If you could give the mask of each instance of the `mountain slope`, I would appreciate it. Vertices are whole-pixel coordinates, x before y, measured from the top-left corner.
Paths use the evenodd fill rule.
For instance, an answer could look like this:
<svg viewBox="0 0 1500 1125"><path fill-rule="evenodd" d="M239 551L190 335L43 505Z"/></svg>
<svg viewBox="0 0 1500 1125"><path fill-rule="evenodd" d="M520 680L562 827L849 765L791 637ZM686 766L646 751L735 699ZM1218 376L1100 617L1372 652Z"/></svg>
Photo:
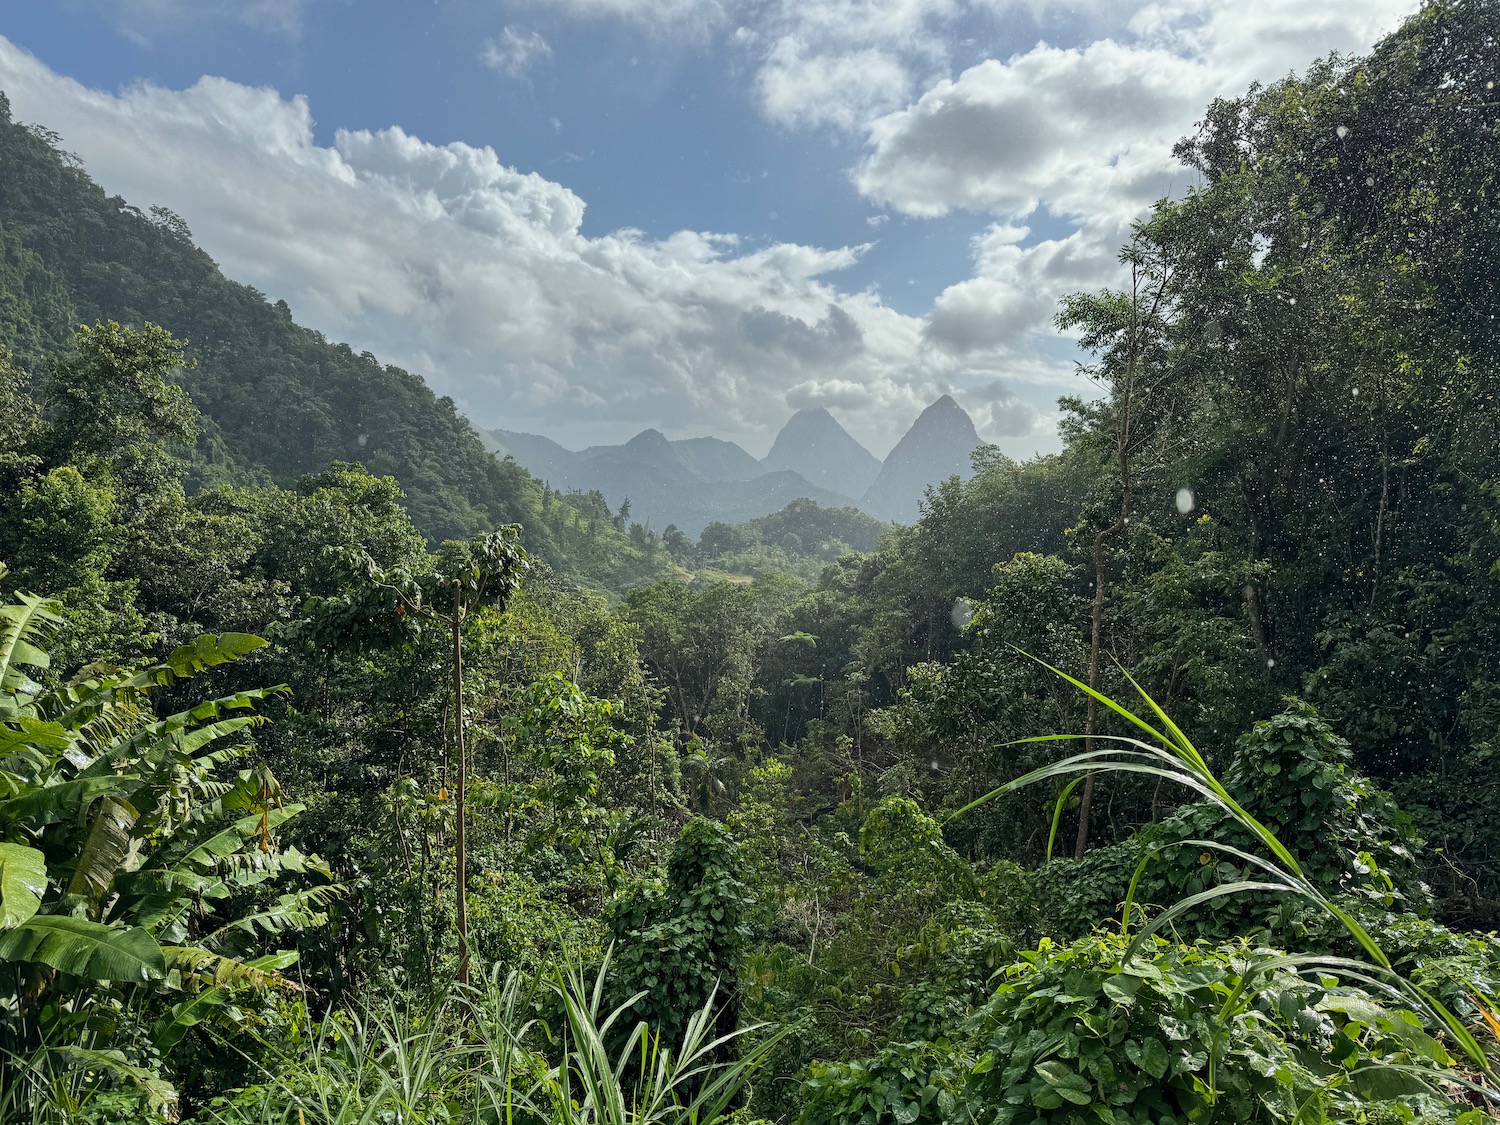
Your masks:
<svg viewBox="0 0 1500 1125"><path fill-rule="evenodd" d="M861 446L833 417L825 408L801 409L793 415L778 434L769 453L761 462L762 472L789 470L797 473L813 485L848 496L858 497L867 490L880 472L881 462Z"/></svg>
<svg viewBox="0 0 1500 1125"><path fill-rule="evenodd" d="M543 436L499 429L484 432L495 455L502 458L510 456L534 477L560 490L571 487L570 476L576 467L578 454Z"/></svg>
<svg viewBox="0 0 1500 1125"><path fill-rule="evenodd" d="M338 460L362 463L372 472L397 478L414 522L431 541L465 537L508 523L521 523L527 547L560 569L576 573L593 565L577 556L541 512L542 488L519 465L494 458L449 398L436 396L421 378L296 324L288 307L225 277L208 255L194 245L183 220L162 209L148 215L106 192L56 146L56 136L13 122L8 102L0 92L0 341L13 349L20 364L36 372L46 354L64 349L79 321L155 322L187 341L196 366L180 377L204 418L204 433L194 453L193 483L269 481L285 486ZM612 570L605 583L621 582L637 552L612 528L593 544Z"/></svg>
<svg viewBox="0 0 1500 1125"><path fill-rule="evenodd" d="M712 437L672 441L650 428L622 445L594 446L574 453L543 436L498 430L487 433L498 457L508 456L556 489L600 494L611 510L618 510L625 500L630 500L630 519L660 531L671 525L694 538L711 522L740 522L774 513L796 498L806 498L826 507L852 506L851 497L814 485L793 471L768 472L737 444Z"/></svg>
<svg viewBox="0 0 1500 1125"><path fill-rule="evenodd" d="M735 481L752 479L765 471L757 460L736 443L713 437L702 437L673 441L673 446L694 469L708 481Z"/></svg>
<svg viewBox="0 0 1500 1125"><path fill-rule="evenodd" d="M915 522L920 517L920 504L927 488L955 475L967 480L972 474L970 455L981 443L970 417L950 396L944 395L925 409L887 457L877 477L860 500L860 507L876 517L903 523Z"/></svg>

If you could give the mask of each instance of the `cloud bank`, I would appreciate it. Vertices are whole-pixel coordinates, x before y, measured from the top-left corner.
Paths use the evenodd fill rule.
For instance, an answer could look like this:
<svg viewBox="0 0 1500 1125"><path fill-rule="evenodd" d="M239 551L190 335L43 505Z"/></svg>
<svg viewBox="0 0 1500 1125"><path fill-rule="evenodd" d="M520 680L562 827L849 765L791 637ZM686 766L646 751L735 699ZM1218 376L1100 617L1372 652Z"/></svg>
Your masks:
<svg viewBox="0 0 1500 1125"><path fill-rule="evenodd" d="M488 147L430 144L401 130L339 131L331 147L316 143L308 101L210 76L179 92L141 83L117 95L84 88L0 39L0 80L19 119L46 122L111 192L178 211L228 274L287 301L303 321L424 374L482 424L549 428L665 426L674 432L717 432L762 445L786 417L788 389L815 380L840 382L853 423L873 445L890 444L957 365L923 340L922 321L893 311L872 294L842 291L828 279L857 260L863 247L747 246L732 234L686 231L655 241L629 229L592 239L579 233L586 203L561 184L509 167Z"/></svg>
<svg viewBox="0 0 1500 1125"><path fill-rule="evenodd" d="M1060 5L1034 0L516 0L509 7L527 19L627 21L653 36L715 45L761 116L778 130L835 135L854 155L850 188L878 208L869 237L881 238L888 214L916 222L960 211L977 216L971 274L948 285L924 316L905 315L839 279L869 248L753 243L728 232L683 230L660 240L626 228L598 238L580 233L586 202L562 184L509 166L491 147L430 143L399 129L337 132L331 145L317 144L307 100L208 76L180 92L140 83L117 94L84 88L0 37L0 80L19 117L55 128L103 185L140 205L163 204L182 214L229 275L289 301L302 322L420 372L482 424L539 430L582 445L653 425L677 436L711 431L761 450L793 407L829 405L870 448L882 453L928 401L950 391L973 413L983 435L1020 454L1048 445L1055 394L1078 388L1050 321L1061 294L1116 281L1116 257L1132 222L1157 199L1186 186L1169 153L1212 97L1288 73L1333 50L1362 50L1416 7L1415 0L1309 5L1303 0L1168 0ZM98 0L115 15L240 20L293 34L308 0L189 5L182 0ZM500 25L472 62L520 78L542 62L562 67L556 44L526 23ZM1019 19L1060 39L1003 53L996 37Z"/></svg>

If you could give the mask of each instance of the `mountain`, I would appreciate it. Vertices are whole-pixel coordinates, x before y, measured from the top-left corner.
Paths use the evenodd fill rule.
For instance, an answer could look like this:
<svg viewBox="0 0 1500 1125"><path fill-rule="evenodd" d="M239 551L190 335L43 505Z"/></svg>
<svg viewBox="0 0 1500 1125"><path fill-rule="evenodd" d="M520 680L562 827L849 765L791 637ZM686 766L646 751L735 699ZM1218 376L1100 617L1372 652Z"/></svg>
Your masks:
<svg viewBox="0 0 1500 1125"><path fill-rule="evenodd" d="M749 480L765 472L758 461L736 443L713 437L677 440L672 444L690 464L709 481L732 481Z"/></svg>
<svg viewBox="0 0 1500 1125"><path fill-rule="evenodd" d="M490 439L485 444L499 457L511 456L535 478L561 488L576 455L550 439L537 435L496 429L482 432L482 438Z"/></svg>
<svg viewBox="0 0 1500 1125"><path fill-rule="evenodd" d="M777 513L796 499L810 499L823 508L844 508L854 506L849 497L810 485L798 474L788 471L761 474L750 481L709 483L700 491L701 507L684 521L678 520L679 526L686 533L696 537L710 522L739 523Z"/></svg>
<svg viewBox="0 0 1500 1125"><path fill-rule="evenodd" d="M758 462L735 443L709 437L673 441L651 428L622 445L593 446L574 453L546 437L503 430L490 430L486 436L499 457L508 456L556 489L600 493L612 511L630 499L630 518L660 530L673 523L688 536L697 536L709 522L740 522L768 515L793 500L806 497L825 507L858 506L877 519L906 523L916 521L926 488L954 475L971 476L970 455L981 443L969 416L946 394L923 412L882 465L823 408L800 409L784 424L766 457Z"/></svg>
<svg viewBox="0 0 1500 1125"><path fill-rule="evenodd" d="M815 486L853 497L862 496L880 472L881 462L861 446L833 417L825 408L800 409L789 420L778 434L769 453L760 463L762 472L793 471Z"/></svg>
<svg viewBox="0 0 1500 1125"><path fill-rule="evenodd" d="M981 443L970 417L950 396L944 395L924 410L887 457L878 475L861 498L860 507L876 517L902 523L913 523L920 517L920 504L927 488L955 475L965 480L973 474L969 456Z"/></svg>
<svg viewBox="0 0 1500 1125"><path fill-rule="evenodd" d="M494 429L486 434L498 457L511 456L516 462L557 489L600 493L611 510L617 510L626 498L631 502L630 519L660 531L670 524L694 538L711 522L740 522L774 513L796 498L808 498L825 507L849 507L854 501L847 495L814 485L790 470L769 471L735 443L711 437L671 441L655 429L647 429L622 445L594 446L574 452L543 436Z"/></svg>

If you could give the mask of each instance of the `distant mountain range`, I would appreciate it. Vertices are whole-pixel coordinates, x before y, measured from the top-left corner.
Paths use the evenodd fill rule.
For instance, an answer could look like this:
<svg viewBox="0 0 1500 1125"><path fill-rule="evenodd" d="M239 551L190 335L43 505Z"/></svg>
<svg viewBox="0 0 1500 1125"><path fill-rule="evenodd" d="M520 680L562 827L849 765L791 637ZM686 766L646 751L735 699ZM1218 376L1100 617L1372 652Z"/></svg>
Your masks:
<svg viewBox="0 0 1500 1125"><path fill-rule="evenodd" d="M600 491L613 509L630 499L630 519L661 530L671 523L693 538L713 521L736 523L770 514L797 498L809 498L826 507L857 507L881 519L904 523L916 521L926 488L954 475L966 478L971 474L970 455L981 443L968 414L946 394L924 410L883 464L855 440L825 408L800 409L782 428L765 459L758 460L735 443L713 437L673 440L650 428L623 444L570 451L548 437L499 429L481 432L481 438L497 457L509 457L557 490Z"/></svg>

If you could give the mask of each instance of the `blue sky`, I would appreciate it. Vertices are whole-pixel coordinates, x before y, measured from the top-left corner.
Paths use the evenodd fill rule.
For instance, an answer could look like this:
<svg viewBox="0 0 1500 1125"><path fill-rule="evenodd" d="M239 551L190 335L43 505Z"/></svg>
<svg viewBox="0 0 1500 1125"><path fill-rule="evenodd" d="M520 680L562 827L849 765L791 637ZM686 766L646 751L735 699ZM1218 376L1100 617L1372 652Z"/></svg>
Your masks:
<svg viewBox="0 0 1500 1125"><path fill-rule="evenodd" d="M1017 456L1054 447L1052 402L1078 387L1071 346L1049 327L1058 294L1114 281L1113 257L1131 222L1154 198L1189 186L1167 153L1210 98L1297 69L1330 50L1361 50L1416 6L1406 0L1235 3L1208 0L553 0L59 0L0 13L0 81L19 118L54 127L109 191L176 209L229 274L290 302L300 321L420 372L482 424L544 432L574 446L622 439L649 425L676 437L717 432L760 454L796 406L826 404L879 456L929 400L950 391L971 411L983 434Z"/></svg>

